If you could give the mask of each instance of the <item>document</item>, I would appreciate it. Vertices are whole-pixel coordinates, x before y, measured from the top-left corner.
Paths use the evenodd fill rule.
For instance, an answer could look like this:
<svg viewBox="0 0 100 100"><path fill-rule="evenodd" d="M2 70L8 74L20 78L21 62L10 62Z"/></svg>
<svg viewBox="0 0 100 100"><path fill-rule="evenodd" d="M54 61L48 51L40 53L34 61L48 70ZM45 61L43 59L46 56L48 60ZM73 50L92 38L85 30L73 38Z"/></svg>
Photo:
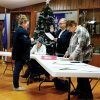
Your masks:
<svg viewBox="0 0 100 100"><path fill-rule="evenodd" d="M51 40L54 40L54 36L50 33L45 33L47 37Z"/></svg>

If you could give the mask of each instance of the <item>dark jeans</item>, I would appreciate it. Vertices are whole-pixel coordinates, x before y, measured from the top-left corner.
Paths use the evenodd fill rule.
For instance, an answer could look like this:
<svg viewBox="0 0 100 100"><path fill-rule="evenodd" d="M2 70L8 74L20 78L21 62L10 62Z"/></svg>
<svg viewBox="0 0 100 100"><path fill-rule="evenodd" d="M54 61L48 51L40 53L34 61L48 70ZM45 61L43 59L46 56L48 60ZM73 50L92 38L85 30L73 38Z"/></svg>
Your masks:
<svg viewBox="0 0 100 100"><path fill-rule="evenodd" d="M86 100L89 99L89 100L93 98L93 96L91 88L90 83L88 78L77 78L77 88L75 89L79 90L80 94L80 98L84 99L83 98ZM88 61L83 62L86 63L88 63Z"/></svg>
<svg viewBox="0 0 100 100"><path fill-rule="evenodd" d="M18 88L19 86L19 77L21 70L22 69L24 64L26 64L24 62L19 60L19 61L17 60L16 62L15 60L15 65L13 73L13 84L15 88Z"/></svg>

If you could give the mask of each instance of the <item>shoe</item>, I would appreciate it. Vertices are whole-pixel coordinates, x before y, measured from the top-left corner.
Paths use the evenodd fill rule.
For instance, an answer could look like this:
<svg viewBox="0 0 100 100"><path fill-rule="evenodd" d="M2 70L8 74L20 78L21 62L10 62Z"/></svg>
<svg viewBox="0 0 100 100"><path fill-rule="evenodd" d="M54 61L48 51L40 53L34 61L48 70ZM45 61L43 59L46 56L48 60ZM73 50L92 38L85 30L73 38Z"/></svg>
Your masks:
<svg viewBox="0 0 100 100"><path fill-rule="evenodd" d="M13 90L18 91L23 91L27 90L23 87L19 87L17 88L13 88Z"/></svg>
<svg viewBox="0 0 100 100"><path fill-rule="evenodd" d="M93 100L93 96L89 96L81 94L79 94L78 97L79 100Z"/></svg>
<svg viewBox="0 0 100 100"><path fill-rule="evenodd" d="M71 94L69 95L75 95L76 96L80 94L80 92L76 89L75 89L69 93Z"/></svg>
<svg viewBox="0 0 100 100"><path fill-rule="evenodd" d="M93 94L88 92L84 92L86 91L82 92L78 95L79 100L80 99L87 100L93 100Z"/></svg>
<svg viewBox="0 0 100 100"><path fill-rule="evenodd" d="M21 75L22 78L28 78L28 76L26 75Z"/></svg>

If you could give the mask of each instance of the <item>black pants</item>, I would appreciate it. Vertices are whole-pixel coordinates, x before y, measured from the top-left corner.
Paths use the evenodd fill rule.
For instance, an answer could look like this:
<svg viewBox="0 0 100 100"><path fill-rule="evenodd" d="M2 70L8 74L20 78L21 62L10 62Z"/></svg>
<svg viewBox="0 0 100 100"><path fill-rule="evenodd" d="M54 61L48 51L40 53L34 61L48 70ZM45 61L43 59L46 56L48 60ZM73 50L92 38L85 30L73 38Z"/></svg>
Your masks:
<svg viewBox="0 0 100 100"><path fill-rule="evenodd" d="M88 78L77 78L77 88L76 89L80 91L80 98L84 99L83 98L85 99L83 100L88 100L89 98L89 100L93 98L93 96L91 88L90 83ZM86 63L88 63L88 61L83 62Z"/></svg>
<svg viewBox="0 0 100 100"><path fill-rule="evenodd" d="M46 77L49 77L49 73L46 71L44 71L46 70L42 68L42 66L35 60L33 59L32 58L28 64L27 63L28 67L26 70L24 75L27 76L29 76L30 73L39 75L40 74L45 74Z"/></svg>
<svg viewBox="0 0 100 100"><path fill-rule="evenodd" d="M18 60L16 62L15 60L15 65L13 73L13 84L15 88L18 88L19 86L19 77L21 70L22 69L24 64L25 64L25 62Z"/></svg>

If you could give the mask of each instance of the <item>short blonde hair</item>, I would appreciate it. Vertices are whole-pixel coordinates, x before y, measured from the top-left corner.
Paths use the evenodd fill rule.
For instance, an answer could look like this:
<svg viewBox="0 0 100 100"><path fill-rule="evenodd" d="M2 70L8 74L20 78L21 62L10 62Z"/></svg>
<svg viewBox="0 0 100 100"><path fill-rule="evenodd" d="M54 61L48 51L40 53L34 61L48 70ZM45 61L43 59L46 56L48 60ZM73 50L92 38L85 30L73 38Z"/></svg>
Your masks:
<svg viewBox="0 0 100 100"><path fill-rule="evenodd" d="M27 22L28 20L27 16L22 14L20 14L17 19L18 19L18 24L19 26L22 25L22 24Z"/></svg>

